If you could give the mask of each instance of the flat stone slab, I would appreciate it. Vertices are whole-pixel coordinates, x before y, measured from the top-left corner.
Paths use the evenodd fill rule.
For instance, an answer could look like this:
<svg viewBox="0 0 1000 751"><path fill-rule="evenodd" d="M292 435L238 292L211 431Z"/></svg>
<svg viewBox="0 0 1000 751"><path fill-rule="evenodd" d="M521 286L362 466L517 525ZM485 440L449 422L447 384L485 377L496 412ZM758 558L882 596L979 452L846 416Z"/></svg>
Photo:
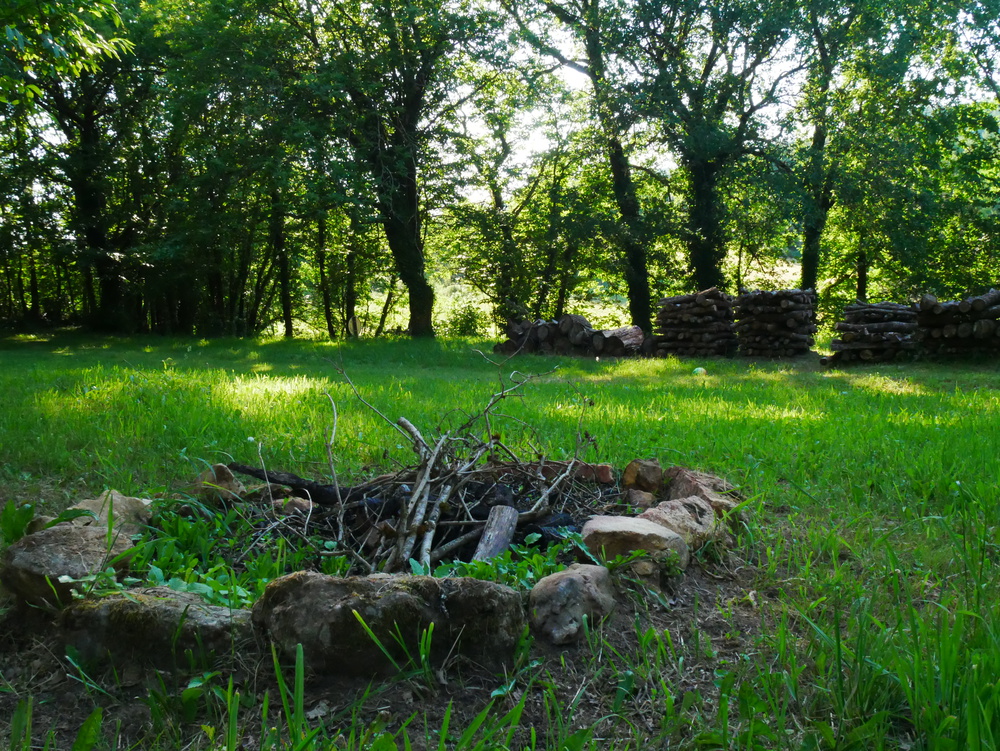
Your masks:
<svg viewBox="0 0 1000 751"><path fill-rule="evenodd" d="M272 641L287 659L294 658L297 644L301 644L310 670L350 674L379 674L395 669L385 652L403 669L409 658L418 661L420 636L433 625L431 658L439 661L448 655L461 655L493 669L509 665L526 622L520 594L507 586L474 579L376 575L365 577L334 577L312 572L297 572L271 582L252 610L255 629Z"/></svg>
<svg viewBox="0 0 1000 751"><path fill-rule="evenodd" d="M187 666L189 652L201 661L242 652L246 645L255 642L249 610L210 605L194 593L178 592L167 587L154 587L133 590L103 597L76 601L61 613L59 622L65 644L74 646L87 659L122 658L165 667Z"/></svg>
<svg viewBox="0 0 1000 751"><path fill-rule="evenodd" d="M612 516L596 516L587 521L582 531L583 540L589 550L596 556L602 556L607 560L639 550L648 551L656 561L667 561L672 554L679 569L684 570L688 566L690 555L688 545L679 534L650 520L636 517Z"/></svg>

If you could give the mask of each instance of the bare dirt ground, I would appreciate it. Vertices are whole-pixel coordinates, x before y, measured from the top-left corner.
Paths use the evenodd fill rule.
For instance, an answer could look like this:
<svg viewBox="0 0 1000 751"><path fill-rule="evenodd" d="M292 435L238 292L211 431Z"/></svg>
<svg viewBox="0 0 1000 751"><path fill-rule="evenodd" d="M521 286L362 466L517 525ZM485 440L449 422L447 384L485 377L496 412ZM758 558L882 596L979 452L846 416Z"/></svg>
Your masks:
<svg viewBox="0 0 1000 751"><path fill-rule="evenodd" d="M379 726L396 733L404 724L415 749L433 743L450 704L451 728L462 730L491 701L491 694L503 687L507 691L492 699L500 716L524 697L524 709L514 747L529 745L533 731L541 748L548 732L565 722L564 732L590 727L596 739L670 737L682 745L686 735L714 719L717 675L752 658L763 625L762 594L754 590L755 571L728 553L720 563L696 562L658 595L621 581L616 611L590 632L589 642L561 649L533 641L516 674L504 676L486 672L473 665L451 663L442 674L445 681L398 675L367 680L310 674L303 703L312 726L323 724L330 736ZM152 671L135 664L82 665L67 658L54 623L42 613L11 608L0 619L0 738L9 735L10 719L19 703L31 699L35 744L53 733L56 748L69 748L81 725L97 706L103 708L105 738L116 736L116 747L169 747L179 743L209 746L202 724L224 727L224 702L211 696L227 686L230 679L243 698L240 724L244 749L255 749L260 743L264 695L269 695L271 725L279 724L280 699L270 652L236 655L225 662L196 670ZM668 687L677 705L688 691L696 695L688 720L663 728L663 686ZM639 641L648 628L670 637L671 656L650 672L657 648L656 640ZM203 691L188 691L188 702L181 699L193 678L210 675ZM285 678L291 683L291 668L285 667ZM548 706L554 694L559 707Z"/></svg>

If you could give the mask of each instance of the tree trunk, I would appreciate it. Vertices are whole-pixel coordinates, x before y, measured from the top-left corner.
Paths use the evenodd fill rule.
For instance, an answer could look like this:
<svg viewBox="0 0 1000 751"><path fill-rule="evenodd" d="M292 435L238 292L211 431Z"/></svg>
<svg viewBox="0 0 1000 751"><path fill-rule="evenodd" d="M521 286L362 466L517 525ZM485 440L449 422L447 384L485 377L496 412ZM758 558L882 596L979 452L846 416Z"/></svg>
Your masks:
<svg viewBox="0 0 1000 751"><path fill-rule="evenodd" d="M343 295L344 309L344 325L345 333L350 337L357 336L357 329L352 329L352 319L356 324L357 316L357 267L359 252L356 245L357 235L352 235L352 245L347 255L346 262L347 270Z"/></svg>
<svg viewBox="0 0 1000 751"><path fill-rule="evenodd" d="M317 231L315 256L319 278L319 284L325 322L330 339L336 339L336 330L333 317L332 304L328 277L326 272L327 214L323 210L317 221Z"/></svg>
<svg viewBox="0 0 1000 751"><path fill-rule="evenodd" d="M565 171L557 158L553 163L552 178L548 191L549 209L546 230L546 264L540 276L540 284L532 313L535 320L541 318L551 291L552 281L557 275L559 237L562 226L562 183ZM564 267L559 274L560 283L567 279L567 271ZM560 304L554 316L559 317L562 313Z"/></svg>
<svg viewBox="0 0 1000 751"><path fill-rule="evenodd" d="M96 284L96 296L91 286L89 317L95 329L116 333L127 332L134 328L125 305L125 282L121 265L112 253L107 217L108 187L104 174L109 162L108 145L105 138L106 124L101 121L107 92L97 85L92 74L84 71L77 80L72 98L59 83L48 91L55 118L71 146L65 162L65 169L74 203L73 224L84 270Z"/></svg>
<svg viewBox="0 0 1000 751"><path fill-rule="evenodd" d="M284 327L284 338L294 338L290 264L287 252L285 223L286 217L286 209L279 189L275 188L271 193L270 240L273 254L278 272L279 293Z"/></svg>
<svg viewBox="0 0 1000 751"><path fill-rule="evenodd" d="M395 293L395 279L387 291L386 298L384 302L377 327L373 337L378 338L383 333L388 315L392 307Z"/></svg>
<svg viewBox="0 0 1000 751"><path fill-rule="evenodd" d="M868 261L866 252L863 249L858 251L856 263L857 277L856 297L858 301L863 302L867 301L868 275Z"/></svg>
<svg viewBox="0 0 1000 751"><path fill-rule="evenodd" d="M379 149L374 161L378 180L379 201L386 238L400 277L409 292L409 318L408 333L414 337L434 337L432 318L434 293L426 278L424 249L422 236L416 158L410 145L397 146Z"/></svg>
<svg viewBox="0 0 1000 751"><path fill-rule="evenodd" d="M553 314L557 319L563 315L570 290L570 282L574 276L574 270L572 265L576 257L579 247L579 243L575 235L566 239L563 251L562 264L559 274L559 282L555 309Z"/></svg>
<svg viewBox="0 0 1000 751"><path fill-rule="evenodd" d="M616 205L622 220L620 236L631 322L647 333L651 331L651 295L649 287L646 246L647 234L629 163L622 144L620 130L610 108L601 28L597 15L597 3L588 5L592 15L583 26L588 65L599 120L605 139L606 152L609 162Z"/></svg>
<svg viewBox="0 0 1000 751"><path fill-rule="evenodd" d="M816 289L822 252L821 241L830 210L834 204L832 185L832 172L825 164L825 150L827 138L827 131L825 125L817 124L814 129L810 156L811 166L806 188L805 210L803 217L803 245L801 265L801 289Z"/></svg>
<svg viewBox="0 0 1000 751"><path fill-rule="evenodd" d="M33 323L37 323L41 321L41 314L40 297L38 280L35 257L33 252L29 250L28 254L29 274L29 313L30 319Z"/></svg>
<svg viewBox="0 0 1000 751"><path fill-rule="evenodd" d="M433 337L432 313L435 293L425 277L425 271L422 240L419 235L407 230L405 223L394 220L387 220L385 227L387 241L395 259L399 276L408 290L409 304L409 318L408 333L414 337Z"/></svg>
<svg viewBox="0 0 1000 751"><path fill-rule="evenodd" d="M68 159L71 190L74 198L75 220L86 266L92 269L96 278L97 294L92 314L92 324L98 331L123 332L129 329L124 306L124 290L119 265L111 256L106 223L106 209L107 205L106 186L100 175L104 153L98 114L92 110L83 114L80 121L77 147Z"/></svg>
<svg viewBox="0 0 1000 751"><path fill-rule="evenodd" d="M721 215L718 192L718 179L721 167L716 160L703 160L695 158L686 161L689 173L691 205L689 215L689 261L696 287L701 290L714 287L723 288L725 281L721 267L725 252L723 241Z"/></svg>
<svg viewBox="0 0 1000 751"><path fill-rule="evenodd" d="M624 267L631 322L648 334L651 330L651 295L649 287L645 235L645 229L635 188L631 175L631 169L620 140L616 134L608 137L608 148L614 192L618 208L623 220L622 246L624 257Z"/></svg>

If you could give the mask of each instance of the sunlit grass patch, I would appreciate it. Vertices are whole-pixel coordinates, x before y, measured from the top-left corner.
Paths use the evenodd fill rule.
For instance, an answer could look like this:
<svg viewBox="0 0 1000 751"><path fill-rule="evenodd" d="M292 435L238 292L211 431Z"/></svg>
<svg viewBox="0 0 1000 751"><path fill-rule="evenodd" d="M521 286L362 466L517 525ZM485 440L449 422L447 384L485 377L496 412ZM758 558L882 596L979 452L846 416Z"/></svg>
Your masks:
<svg viewBox="0 0 1000 751"><path fill-rule="evenodd" d="M235 460L323 480L328 473L325 443L336 421L335 457L339 478L346 482L414 461L412 448L388 423L405 416L429 436L475 415L499 388L500 376L541 374L504 402L490 427L526 458L571 456L583 445L583 459L623 466L633 458L652 458L726 476L750 499L745 515L733 529L734 551L700 564L717 577L747 576L748 589L698 617L725 625L714 635L699 620L683 633L636 631L647 653L612 652L599 631L593 633L593 672L577 677L607 709L620 748L632 722L631 747L684 747L830 748L989 747L981 738L1000 737L996 655L1000 644L1000 509L995 438L1000 435L1000 373L987 367L920 363L824 372L811 360L777 362L712 359L602 360L519 357L502 363L482 340L354 342L259 340L91 340L57 336L48 341L0 342L0 504L8 498L59 506L110 487L136 495L187 483L210 462ZM738 627L741 608L761 624L741 656L722 664L711 656ZM247 598L276 571L277 550L241 571ZM692 669L717 671L712 701L677 688ZM232 584L212 560L206 569L181 572L191 587ZM198 526L179 522L172 536L203 546ZM552 713L573 716L573 705L552 705ZM584 739L580 748L613 747Z"/></svg>

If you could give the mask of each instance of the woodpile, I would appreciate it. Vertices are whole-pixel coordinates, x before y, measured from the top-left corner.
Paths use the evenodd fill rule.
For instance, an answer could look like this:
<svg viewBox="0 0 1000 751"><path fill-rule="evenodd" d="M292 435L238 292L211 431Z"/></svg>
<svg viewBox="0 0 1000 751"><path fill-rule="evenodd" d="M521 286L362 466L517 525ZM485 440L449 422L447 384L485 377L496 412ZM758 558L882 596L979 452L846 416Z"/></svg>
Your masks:
<svg viewBox="0 0 1000 751"><path fill-rule="evenodd" d="M733 325L733 301L731 296L715 288L711 288L697 293L666 298L660 301L660 309L654 324L654 335L644 345L647 354L662 357L671 355L690 356L727 356L732 354L736 347L736 337Z"/></svg>
<svg viewBox="0 0 1000 751"><path fill-rule="evenodd" d="M791 357L803 355L809 352L814 342L816 293L812 290L795 290L751 291L740 294L734 301L735 328L738 342L738 355L750 357Z"/></svg>
<svg viewBox="0 0 1000 751"><path fill-rule="evenodd" d="M508 339L497 344L493 350L498 353L511 354L520 352L546 354L617 357L637 354L641 349L644 337L640 327L629 326L608 330L594 329L585 317L578 315L565 315L557 321L527 321L514 324L507 329Z"/></svg>
<svg viewBox="0 0 1000 751"><path fill-rule="evenodd" d="M840 362L864 361L871 362L883 362L895 360L905 353L913 352L917 345L915 335L918 329L918 313L914 306L889 302L871 303L859 302L845 307L844 320L834 325L838 338L833 339L830 346L834 354L820 359L821 365L830 366Z"/></svg>
<svg viewBox="0 0 1000 751"><path fill-rule="evenodd" d="M963 355L979 353L1000 353L1000 290L992 289L987 293L957 301L942 302L932 295L926 294L919 300L917 319L919 326L917 335L925 352L931 355Z"/></svg>

